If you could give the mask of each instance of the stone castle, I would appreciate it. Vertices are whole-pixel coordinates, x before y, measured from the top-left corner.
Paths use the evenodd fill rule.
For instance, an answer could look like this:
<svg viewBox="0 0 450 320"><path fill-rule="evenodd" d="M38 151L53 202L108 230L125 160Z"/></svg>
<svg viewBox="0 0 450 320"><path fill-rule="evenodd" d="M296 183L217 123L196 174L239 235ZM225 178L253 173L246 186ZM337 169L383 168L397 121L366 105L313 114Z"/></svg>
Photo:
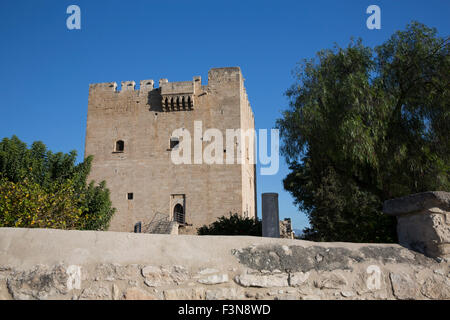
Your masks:
<svg viewBox="0 0 450 320"><path fill-rule="evenodd" d="M194 136L194 121L201 121L203 130L214 127L224 133L229 129L254 129L254 116L247 97L243 76L239 67L210 69L208 73L208 85L203 85L200 76L193 77L193 81L170 82L166 79L159 80L159 87L154 87L154 80L142 80L138 90L134 81L123 81L119 91L115 82L90 84L85 149L85 156L94 155L90 179L98 181L105 180L110 191L113 205L117 210L108 230L130 232L141 226L156 228L161 221L173 222L181 233L195 234L197 228L231 212L247 217L256 217L256 166L249 161L219 164L173 164L170 153L180 145L179 137L171 135L176 129L187 130ZM244 160L254 156L254 148L244 147L246 141L241 147ZM238 155L237 148L242 141L237 138L231 151L224 146L224 154ZM209 143L201 141L203 149ZM196 150L191 150L192 156Z"/></svg>

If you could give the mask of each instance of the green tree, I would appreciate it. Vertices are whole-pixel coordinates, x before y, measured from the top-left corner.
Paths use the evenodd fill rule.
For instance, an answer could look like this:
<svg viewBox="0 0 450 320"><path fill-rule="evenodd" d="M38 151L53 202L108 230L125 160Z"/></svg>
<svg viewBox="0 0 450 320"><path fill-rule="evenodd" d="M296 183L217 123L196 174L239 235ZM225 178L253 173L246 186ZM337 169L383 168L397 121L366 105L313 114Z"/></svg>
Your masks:
<svg viewBox="0 0 450 320"><path fill-rule="evenodd" d="M295 202L309 217L311 228L305 229L304 239L320 241L387 242L396 241L395 220L382 214L382 204L385 200L413 193L434 190L450 191L450 112L449 103L450 67L449 40L438 36L437 31L417 22L413 22L403 31L398 31L383 44L372 49L363 45L361 40L353 41L345 48L336 47L332 50L323 50L317 53L316 59L303 61L296 69L296 82L286 93L291 105L277 121L282 140L282 151L290 166L290 172L284 180L284 188L294 195Z"/></svg>
<svg viewBox="0 0 450 320"><path fill-rule="evenodd" d="M254 219L246 217L245 218L241 216L236 213L232 214L230 213L229 217L224 216L217 218L219 219L208 226L205 225L197 229L197 233L200 235L238 235L261 236L262 234L262 226L261 221Z"/></svg>
<svg viewBox="0 0 450 320"><path fill-rule="evenodd" d="M87 180L91 167L92 157L88 157L82 162L76 165L76 152L64 153L51 153L42 142L34 142L29 149L26 144L15 136L10 139L5 137L0 143L0 227L28 227L51 228L95 230L106 230L115 209L111 207L109 192L104 181L97 185L92 181L87 185Z"/></svg>

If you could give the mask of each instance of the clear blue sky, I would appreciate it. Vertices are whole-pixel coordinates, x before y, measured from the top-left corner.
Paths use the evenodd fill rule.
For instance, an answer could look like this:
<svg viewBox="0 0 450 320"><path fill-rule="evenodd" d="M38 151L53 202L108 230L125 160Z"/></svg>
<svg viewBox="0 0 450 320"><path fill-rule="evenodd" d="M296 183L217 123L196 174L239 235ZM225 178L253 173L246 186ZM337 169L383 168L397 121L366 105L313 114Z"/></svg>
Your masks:
<svg viewBox="0 0 450 320"><path fill-rule="evenodd" d="M27 143L40 139L53 151L67 152L74 149L78 150L79 160L83 158L89 83L101 82L167 78L171 81L186 81L199 74L206 82L208 69L213 67L240 66L243 72L250 101L255 115L257 128L272 128L288 102L283 92L294 82L290 72L301 59L313 57L320 49L332 47L335 42L345 47L351 36L362 37L365 44L372 46L379 44L389 37L395 30L404 29L407 23L416 20L438 29L440 35L448 35L450 28L450 0L407 1L403 0L389 1L364 0L256 1L232 0L182 1L92 0L88 1L2 0L0 4L0 138L15 134ZM258 206L260 212L260 193L265 192L278 192L281 218L292 217L294 228L302 228L308 224L306 217L293 204L293 198L282 188L282 180L288 172L284 159L280 159L280 172L273 176L257 176ZM66 7L76 3L81 9L81 30L67 30L66 25ZM367 30L366 25L366 9L371 3L381 7L381 30Z"/></svg>

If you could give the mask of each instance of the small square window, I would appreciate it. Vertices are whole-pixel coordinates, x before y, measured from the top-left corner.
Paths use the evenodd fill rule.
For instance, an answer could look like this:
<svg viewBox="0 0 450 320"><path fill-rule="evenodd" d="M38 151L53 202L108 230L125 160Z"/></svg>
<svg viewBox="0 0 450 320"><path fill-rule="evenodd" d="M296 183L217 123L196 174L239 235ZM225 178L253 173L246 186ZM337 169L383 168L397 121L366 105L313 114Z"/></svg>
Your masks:
<svg viewBox="0 0 450 320"><path fill-rule="evenodd" d="M127 198L128 196L128 200L133 200L133 193L128 193Z"/></svg>

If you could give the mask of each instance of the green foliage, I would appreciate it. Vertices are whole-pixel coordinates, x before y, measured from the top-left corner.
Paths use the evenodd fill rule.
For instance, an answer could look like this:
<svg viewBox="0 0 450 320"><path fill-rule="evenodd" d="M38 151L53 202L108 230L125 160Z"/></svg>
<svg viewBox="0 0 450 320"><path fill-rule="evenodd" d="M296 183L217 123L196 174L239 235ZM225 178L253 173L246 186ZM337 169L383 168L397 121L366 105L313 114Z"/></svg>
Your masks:
<svg viewBox="0 0 450 320"><path fill-rule="evenodd" d="M42 142L34 142L30 148L14 135L11 139L5 138L0 142L0 227L27 227L73 229L94 230L106 230L114 212L109 197L109 191L105 186L105 181L96 186L93 181L88 185L86 181L91 167L92 157L88 157L81 163L76 166L76 152L72 150L69 154L59 153L51 153Z"/></svg>
<svg viewBox="0 0 450 320"><path fill-rule="evenodd" d="M200 235L238 235L261 236L262 234L262 226L261 221L254 219L246 217L242 217L236 213L232 214L230 211L230 217L223 216L208 226L205 225L197 229L197 233Z"/></svg>
<svg viewBox="0 0 450 320"><path fill-rule="evenodd" d="M287 91L290 107L277 122L282 139L282 151L290 166L290 172L284 181L284 188L292 193L299 208L308 214L311 228L305 230L304 239L323 241L387 242L396 241L395 220L382 214L382 204L385 200L413 193L434 190L450 191L450 90L450 40L438 37L436 30L415 22L402 31L398 31L387 41L374 49L364 46L361 40L351 42L348 47L320 51L315 60L304 61L296 70L296 83Z"/></svg>

